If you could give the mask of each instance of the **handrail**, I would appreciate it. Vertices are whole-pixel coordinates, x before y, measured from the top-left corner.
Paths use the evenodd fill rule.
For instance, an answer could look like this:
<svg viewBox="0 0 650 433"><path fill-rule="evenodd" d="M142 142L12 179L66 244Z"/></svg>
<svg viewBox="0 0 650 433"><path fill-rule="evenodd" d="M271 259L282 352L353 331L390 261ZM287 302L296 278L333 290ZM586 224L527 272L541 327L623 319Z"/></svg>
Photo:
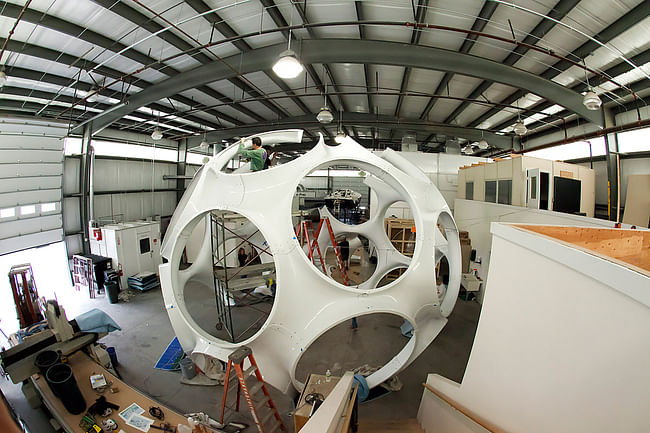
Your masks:
<svg viewBox="0 0 650 433"><path fill-rule="evenodd" d="M428 384L423 382L422 384L424 388L432 393L436 396L474 422L487 430L491 433L507 433L507 432L493 425L487 421L475 415L467 409L457 403L438 391Z"/></svg>

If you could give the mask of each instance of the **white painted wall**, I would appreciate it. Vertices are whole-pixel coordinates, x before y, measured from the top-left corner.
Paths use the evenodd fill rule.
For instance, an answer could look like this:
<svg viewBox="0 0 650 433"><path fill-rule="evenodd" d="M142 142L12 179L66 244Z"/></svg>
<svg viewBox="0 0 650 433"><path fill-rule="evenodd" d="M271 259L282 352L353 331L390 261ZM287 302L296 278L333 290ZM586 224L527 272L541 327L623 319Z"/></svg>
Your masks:
<svg viewBox="0 0 650 433"><path fill-rule="evenodd" d="M477 295L478 301L482 302L487 281L491 254L492 236L490 232L490 223L496 222L559 225L590 227L613 227L614 223L609 221L550 211L531 209L523 207L497 204L471 200L455 199L454 217L459 230L468 231L472 246L477 252L477 258L481 263L470 263L470 269L477 269L479 277L485 281Z"/></svg>
<svg viewBox="0 0 650 433"><path fill-rule="evenodd" d="M650 344L650 277L539 235L501 224L493 224L493 252L489 274L489 289L486 293L473 347L462 383L458 384L437 375L429 375L427 382L445 396L502 431L536 433L614 432L645 433L650 425ZM442 427L436 420L422 415L433 409L430 399L423 398L418 417L427 433L450 433L464 430Z"/></svg>

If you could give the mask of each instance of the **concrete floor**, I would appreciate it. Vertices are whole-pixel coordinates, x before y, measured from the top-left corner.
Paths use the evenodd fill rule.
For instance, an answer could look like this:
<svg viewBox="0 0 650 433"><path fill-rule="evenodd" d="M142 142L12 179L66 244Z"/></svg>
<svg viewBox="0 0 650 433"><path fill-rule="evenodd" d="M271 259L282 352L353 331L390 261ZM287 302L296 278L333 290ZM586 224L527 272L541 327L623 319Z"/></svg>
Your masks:
<svg viewBox="0 0 650 433"><path fill-rule="evenodd" d="M203 411L217 419L223 388L190 386L179 383L180 373L156 370L152 367L174 336L159 289L136 295L129 303L109 304L105 297L82 300L85 309L100 308L108 314L123 328L102 339L103 343L115 347L120 364L118 370L125 382L166 405L182 413ZM429 373L438 373L456 381L462 380L478 322L480 304L458 300L454 311L442 332L420 357L398 376L403 383L402 390L360 405L360 419L408 419L416 416L423 389L421 384ZM407 340L399 333L400 319L394 316L377 314L360 318L357 331L350 329L349 323L342 324L327 333L309 349L299 365L299 374L304 378L309 372L322 373L330 367L334 374L361 364L380 365L401 349ZM34 432L47 433L55 431L47 424L47 418L43 412L31 410L27 405L18 386L1 380L0 387L9 401L26 420ZM292 426L291 415L294 406L291 398L272 389L272 396L288 426ZM244 411L232 418L252 424L246 431L256 431L250 416ZM201 312L207 327L212 325L211 312L207 309Z"/></svg>

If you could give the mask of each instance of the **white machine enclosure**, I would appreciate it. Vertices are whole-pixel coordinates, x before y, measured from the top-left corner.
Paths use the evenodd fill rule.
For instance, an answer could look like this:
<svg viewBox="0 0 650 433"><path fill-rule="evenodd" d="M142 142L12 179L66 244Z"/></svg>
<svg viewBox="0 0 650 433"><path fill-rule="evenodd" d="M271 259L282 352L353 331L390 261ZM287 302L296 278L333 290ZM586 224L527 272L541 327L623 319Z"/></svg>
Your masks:
<svg viewBox="0 0 650 433"><path fill-rule="evenodd" d="M419 169L391 150L373 154L349 137L337 146L326 145L321 135L318 144L305 154L287 163L257 172L247 172L245 168L229 174L222 170L237 153L238 143L226 148L205 164L195 176L174 213L163 243L162 254L167 261L159 267L165 305L173 327L185 351L210 356L226 361L230 353L243 344L251 347L266 381L283 392L287 392L291 384L298 390L304 385L295 378L296 367L302 355L317 338L333 327L352 318L374 313L388 313L400 316L414 325L413 335L397 355L367 379L370 387L376 386L408 366L439 334L455 304L460 285L461 259L458 231L448 206L439 191ZM276 268L277 290L274 303L266 322L256 334L241 343L230 343L210 335L193 320L184 301L184 287L191 281L213 287L213 276L211 236L207 235L194 263L181 271L179 265L184 248L196 224L215 210L240 213L256 225L269 245ZM299 182L314 169L338 164L358 167L369 174L365 180L379 198L376 210L367 222L355 226L344 224L332 218L334 233L362 234L377 247L377 267L370 279L358 286L344 286L323 273L309 261L295 236L292 203ZM416 246L412 258L405 257L392 246L384 230L384 216L387 209L396 201L406 201L412 210L416 227ZM302 130L284 130L258 134L264 145L302 141ZM450 272L449 284L445 288L436 284L436 265L443 256L447 256ZM399 279L379 288L375 287L384 274L399 267L409 267Z"/></svg>
<svg viewBox="0 0 650 433"><path fill-rule="evenodd" d="M160 225L159 221L138 221L105 225L100 229L90 228L90 241L91 253L98 255L112 258L112 268L121 272L120 280L122 289L127 289L127 278L141 272L153 272L158 273L158 267L162 262L161 256ZM101 240L96 234L96 230L101 230Z"/></svg>

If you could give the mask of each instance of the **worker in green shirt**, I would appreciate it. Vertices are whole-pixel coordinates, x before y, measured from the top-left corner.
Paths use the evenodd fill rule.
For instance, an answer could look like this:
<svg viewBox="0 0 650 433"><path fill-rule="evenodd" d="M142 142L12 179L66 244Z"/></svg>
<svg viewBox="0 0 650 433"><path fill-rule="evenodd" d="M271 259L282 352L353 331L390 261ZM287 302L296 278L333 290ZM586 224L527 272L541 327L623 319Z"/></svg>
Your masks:
<svg viewBox="0 0 650 433"><path fill-rule="evenodd" d="M262 143L260 137L252 137L252 148L249 150L245 149L243 140L240 142L239 147L238 153L241 155L250 159L250 167L252 172L263 170L265 166L265 161L268 156L266 150L261 147Z"/></svg>

